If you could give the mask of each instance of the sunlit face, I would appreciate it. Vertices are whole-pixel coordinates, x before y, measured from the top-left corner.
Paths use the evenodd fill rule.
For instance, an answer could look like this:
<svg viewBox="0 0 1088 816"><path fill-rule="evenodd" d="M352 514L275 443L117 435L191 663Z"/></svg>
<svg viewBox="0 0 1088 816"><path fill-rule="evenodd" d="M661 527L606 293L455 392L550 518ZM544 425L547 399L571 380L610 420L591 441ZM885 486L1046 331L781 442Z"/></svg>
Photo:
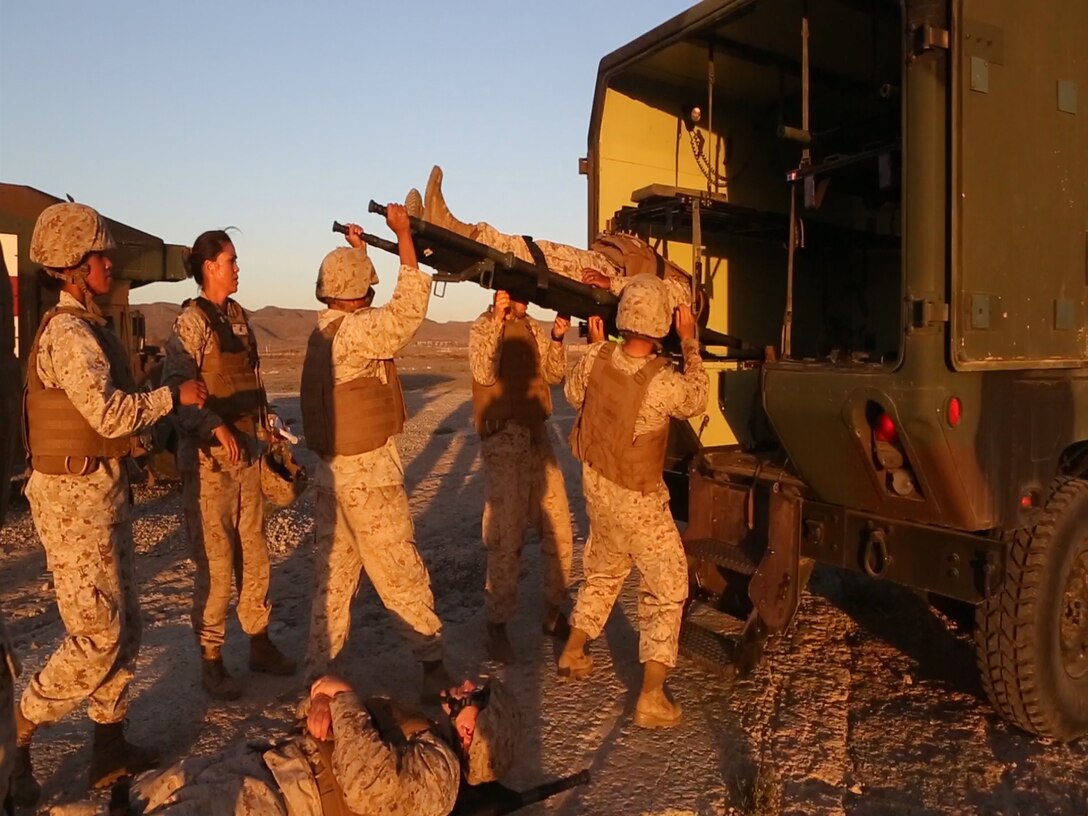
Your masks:
<svg viewBox="0 0 1088 816"><path fill-rule="evenodd" d="M228 242L224 245L214 260L206 260L203 265L203 289L221 292L230 295L238 291L239 271L238 258L233 243Z"/></svg>
<svg viewBox="0 0 1088 816"><path fill-rule="evenodd" d="M468 705L461 709L453 719L453 723L461 742L462 750L467 751L473 739L480 710L476 705ZM466 697L477 688L476 684L469 680L465 680L460 686L451 687L447 692L449 697L455 699L462 699ZM448 705L443 705L448 714L450 710Z"/></svg>
<svg viewBox="0 0 1088 816"><path fill-rule="evenodd" d="M86 280L87 286L94 295L106 295L110 290L112 279L112 261L105 252L92 252L87 257L86 261L89 271Z"/></svg>

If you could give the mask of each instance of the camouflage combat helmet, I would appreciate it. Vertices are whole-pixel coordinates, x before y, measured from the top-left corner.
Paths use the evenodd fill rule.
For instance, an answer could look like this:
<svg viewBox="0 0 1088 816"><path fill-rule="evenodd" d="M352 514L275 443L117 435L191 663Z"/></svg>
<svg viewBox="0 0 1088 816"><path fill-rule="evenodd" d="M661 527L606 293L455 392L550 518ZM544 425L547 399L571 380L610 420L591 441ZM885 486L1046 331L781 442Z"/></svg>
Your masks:
<svg viewBox="0 0 1088 816"><path fill-rule="evenodd" d="M668 289L663 281L654 275L647 273L642 273L629 278L621 293L617 312L616 325L620 331L628 331L653 338L663 338L669 331L671 320Z"/></svg>
<svg viewBox="0 0 1088 816"><path fill-rule="evenodd" d="M520 717L517 700L499 680L493 678L487 681L489 695L487 705L479 712L473 737L464 760L464 781L473 786L498 779L513 767L519 734Z"/></svg>
<svg viewBox="0 0 1088 816"><path fill-rule="evenodd" d="M64 202L52 205L43 210L37 220L31 237L30 256L32 261L44 267L50 275L67 280L72 275L67 270L77 267L88 253L113 249L115 245L104 219L92 208L84 204Z"/></svg>
<svg viewBox="0 0 1088 816"><path fill-rule="evenodd" d="M349 300L364 297L372 285L378 284L378 278L373 265L363 249L340 247L327 254L320 265L315 294L317 299L323 302L333 299Z"/></svg>
<svg viewBox="0 0 1088 816"><path fill-rule="evenodd" d="M304 491L308 483L307 474L304 468L295 461L286 442L278 440L272 443L260 461L260 477L262 493L267 501L275 507L286 507L291 505Z"/></svg>

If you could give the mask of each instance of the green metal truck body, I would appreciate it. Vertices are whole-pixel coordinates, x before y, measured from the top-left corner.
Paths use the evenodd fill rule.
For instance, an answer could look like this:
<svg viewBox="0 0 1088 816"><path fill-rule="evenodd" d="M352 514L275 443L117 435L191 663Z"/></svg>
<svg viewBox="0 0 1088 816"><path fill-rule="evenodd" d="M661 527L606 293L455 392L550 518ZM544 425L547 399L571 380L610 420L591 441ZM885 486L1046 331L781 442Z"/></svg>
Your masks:
<svg viewBox="0 0 1088 816"><path fill-rule="evenodd" d="M814 560L977 605L979 663L986 689L1002 714L1028 730L1069 740L1088 731L1088 451L1088 56L1088 4L1066 0L1029 7L1012 0L707 0L602 59L583 169L589 177L589 233L618 228L639 233L695 274L702 319L712 327L768 348L761 365L733 359L723 350L707 349L712 395L705 418L674 430L671 483L677 515L684 518L694 594L733 612L739 589L748 623L735 660L756 659L763 640L789 623ZM688 645L707 657L707 640L691 636Z"/></svg>

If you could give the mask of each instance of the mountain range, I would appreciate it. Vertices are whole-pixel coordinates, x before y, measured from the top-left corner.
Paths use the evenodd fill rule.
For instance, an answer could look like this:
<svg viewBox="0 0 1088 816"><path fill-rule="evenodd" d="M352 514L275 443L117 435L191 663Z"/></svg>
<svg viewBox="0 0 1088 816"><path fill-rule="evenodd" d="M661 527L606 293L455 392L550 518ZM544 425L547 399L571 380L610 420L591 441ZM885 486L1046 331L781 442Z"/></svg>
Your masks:
<svg viewBox="0 0 1088 816"><path fill-rule="evenodd" d="M301 351L305 349L309 336L316 324L317 310L280 308L270 306L249 312L250 320L263 352ZM454 321L441 323L426 319L413 340L414 345L466 347L471 323L466 321ZM170 335L173 323L181 308L177 304L159 302L134 306L144 315L146 326L146 336L149 343L160 344Z"/></svg>

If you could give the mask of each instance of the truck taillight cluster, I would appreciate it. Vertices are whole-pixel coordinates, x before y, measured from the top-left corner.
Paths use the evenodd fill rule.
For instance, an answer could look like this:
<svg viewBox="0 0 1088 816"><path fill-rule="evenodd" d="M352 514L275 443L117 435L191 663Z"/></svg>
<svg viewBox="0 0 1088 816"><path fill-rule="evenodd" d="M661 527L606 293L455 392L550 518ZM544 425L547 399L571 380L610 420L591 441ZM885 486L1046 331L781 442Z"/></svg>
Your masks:
<svg viewBox="0 0 1088 816"><path fill-rule="evenodd" d="M921 498L913 472L900 439L899 430L892 416L881 406L874 402L870 402L866 413L870 423L873 462L884 490L890 495L906 498Z"/></svg>

